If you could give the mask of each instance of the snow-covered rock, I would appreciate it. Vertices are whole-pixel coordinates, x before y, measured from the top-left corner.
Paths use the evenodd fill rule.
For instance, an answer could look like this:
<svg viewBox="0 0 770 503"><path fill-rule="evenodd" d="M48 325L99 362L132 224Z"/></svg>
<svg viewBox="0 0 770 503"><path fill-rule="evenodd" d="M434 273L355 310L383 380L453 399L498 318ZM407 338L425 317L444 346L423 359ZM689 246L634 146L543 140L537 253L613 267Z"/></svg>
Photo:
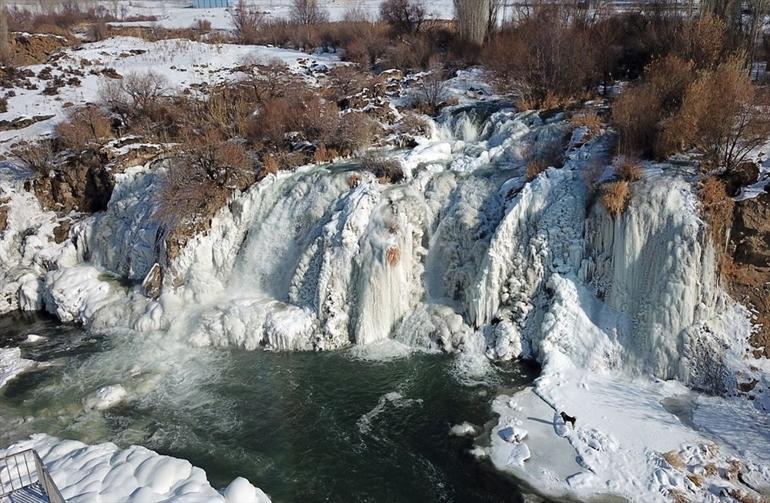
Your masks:
<svg viewBox="0 0 770 503"><path fill-rule="evenodd" d="M35 434L28 439L16 443L4 450L0 450L0 457L29 449L36 450L65 500L72 503L102 501L140 502L151 501L216 502L233 503L267 503L271 500L260 490L241 477L236 479L220 493L210 486L204 471L191 465L188 461L160 455L144 447L132 446L126 449L120 449L112 443L89 445L70 440L62 440L42 434Z"/></svg>

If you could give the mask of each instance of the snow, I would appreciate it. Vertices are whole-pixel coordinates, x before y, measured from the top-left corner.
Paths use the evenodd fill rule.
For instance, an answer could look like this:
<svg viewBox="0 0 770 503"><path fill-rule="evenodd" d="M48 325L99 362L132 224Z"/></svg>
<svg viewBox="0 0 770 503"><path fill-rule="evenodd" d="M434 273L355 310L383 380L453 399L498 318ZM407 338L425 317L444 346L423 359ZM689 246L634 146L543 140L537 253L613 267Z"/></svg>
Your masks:
<svg viewBox="0 0 770 503"><path fill-rule="evenodd" d="M98 102L101 88L109 78L100 74L103 69L112 68L123 76L133 73L154 72L165 79L167 88L179 92L197 85L215 85L224 81L242 78L243 74L231 70L247 61L264 62L280 61L293 72L305 75L312 80L312 72L317 68L328 67L339 61L335 55L327 54L310 55L302 52L270 47L229 44L211 44L181 39L163 40L152 42L133 37L112 37L101 42L87 43L77 50L65 49L57 64L62 68L72 68L83 72L80 85L61 88L58 95L46 96L38 90L15 89L16 95L8 98L8 110L0 115L0 120L12 120L21 116L27 117L53 115L53 117L23 129L0 132L0 141L4 149L20 140L25 140L51 133L55 125L66 118L66 103L82 104ZM26 68L37 74L48 65L33 65ZM30 80L42 89L47 82L35 77ZM52 74L57 75L62 72L54 68Z"/></svg>
<svg viewBox="0 0 770 503"><path fill-rule="evenodd" d="M228 9L194 9L188 8L191 2L184 0L167 0L160 2L133 0L125 3L129 5L127 12L128 16L156 16L158 21L117 22L111 24L130 26L158 26L166 28L188 28L192 26L200 19L208 20L211 24L213 29L222 30L228 30L232 29L231 15ZM327 11L331 20L342 20L347 12L354 8L359 9L372 19L376 19L379 14L379 8L381 0L323 0L318 4ZM289 17L291 12L292 0L246 0L247 5L252 6L266 14L271 18L284 18ZM453 13L452 0L430 0L426 2L428 16L432 18L447 18ZM104 5L110 6L110 1Z"/></svg>
<svg viewBox="0 0 770 503"><path fill-rule="evenodd" d="M36 362L21 357L21 352L19 348L0 348L0 388L2 388L10 381L18 375L36 366Z"/></svg>
<svg viewBox="0 0 770 503"><path fill-rule="evenodd" d="M477 433L477 428L473 425L467 422L462 423L457 425L452 426L449 433L452 436L462 437L467 436L475 436Z"/></svg>
<svg viewBox="0 0 770 503"><path fill-rule="evenodd" d="M221 494L211 487L204 471L191 465L188 461L160 455L141 446L132 446L123 450L111 443L89 445L71 440L62 440L43 434L35 434L28 439L16 443L4 450L0 450L0 457L30 449L36 450L64 498L70 503L87 502L110 502L114 501L131 502L150 501L252 503L267 503L271 500L261 491L242 478L235 479Z"/></svg>

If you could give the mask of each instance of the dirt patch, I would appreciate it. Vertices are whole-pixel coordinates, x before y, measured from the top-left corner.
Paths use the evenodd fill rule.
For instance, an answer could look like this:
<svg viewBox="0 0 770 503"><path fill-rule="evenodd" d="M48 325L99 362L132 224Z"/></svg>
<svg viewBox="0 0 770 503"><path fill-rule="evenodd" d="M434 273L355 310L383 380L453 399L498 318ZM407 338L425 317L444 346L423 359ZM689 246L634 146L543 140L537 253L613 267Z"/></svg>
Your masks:
<svg viewBox="0 0 770 503"><path fill-rule="evenodd" d="M37 34L15 33L10 42L11 60L13 65L22 66L46 63L51 55L60 49L72 45L67 38L55 35L47 34Z"/></svg>
<svg viewBox="0 0 770 503"><path fill-rule="evenodd" d="M736 202L732 225L730 247L730 256L725 259L723 266L723 275L726 281L728 290L734 299L756 311L755 324L759 326L752 336L751 343L756 347L761 349L755 352L755 356L770 356L770 193L765 192L754 198Z"/></svg>

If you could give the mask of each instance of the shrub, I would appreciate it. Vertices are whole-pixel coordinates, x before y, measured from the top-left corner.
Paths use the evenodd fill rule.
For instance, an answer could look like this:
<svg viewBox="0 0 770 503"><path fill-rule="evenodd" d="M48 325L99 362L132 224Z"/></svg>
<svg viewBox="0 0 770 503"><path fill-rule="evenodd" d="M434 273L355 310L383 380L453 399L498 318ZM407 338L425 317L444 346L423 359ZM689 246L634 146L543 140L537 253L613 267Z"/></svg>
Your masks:
<svg viewBox="0 0 770 503"><path fill-rule="evenodd" d="M404 179L404 175L403 168L398 160L375 156L372 154L367 154L359 160L362 169L372 172L377 179L382 183L398 183Z"/></svg>
<svg viewBox="0 0 770 503"><path fill-rule="evenodd" d="M734 205L734 201L727 193L725 183L715 177L708 177L703 180L699 194L705 219L709 227L713 243L718 247L726 246L728 234L732 224Z"/></svg>
<svg viewBox="0 0 770 503"><path fill-rule="evenodd" d="M399 246L393 245L386 250L386 260L388 264L393 267L397 265L400 261L401 253Z"/></svg>
<svg viewBox="0 0 770 503"><path fill-rule="evenodd" d="M367 117L365 113L361 112L351 112L342 116L339 120L339 125L333 143L341 155L350 155L356 152L371 146L374 141L379 126L377 122Z"/></svg>
<svg viewBox="0 0 770 503"><path fill-rule="evenodd" d="M38 142L28 142L14 148L11 152L12 157L24 167L32 171L33 175L41 177L47 177L51 171L55 171L55 154L51 142L47 141L40 141Z"/></svg>
<svg viewBox="0 0 770 503"><path fill-rule="evenodd" d="M593 42L588 26L580 21L576 13L568 8L554 5L541 4L535 7L530 15L524 16L491 39L482 56L483 62L491 72L494 82L501 91L512 93L530 106L539 107L549 93L562 102L593 92L602 77L597 60L601 51Z"/></svg>
<svg viewBox="0 0 770 503"><path fill-rule="evenodd" d="M182 224L196 222L202 217L207 217L220 208L232 190L245 188L255 180L255 173L250 155L241 144L224 141L216 133L207 133L202 136L189 139L171 161L156 200L158 218L165 227L174 228Z"/></svg>
<svg viewBox="0 0 770 503"><path fill-rule="evenodd" d="M421 0L384 0L380 6L380 18L391 27L396 34L415 33L419 31L426 17L426 11Z"/></svg>
<svg viewBox="0 0 770 503"><path fill-rule="evenodd" d="M612 217L620 216L624 211L628 202L630 194L629 191L629 185L627 181L622 180L620 181L604 183L601 187L601 202Z"/></svg>
<svg viewBox="0 0 770 503"><path fill-rule="evenodd" d="M276 174L279 170L279 164L276 158L272 155L268 155L264 160L262 165L262 169L265 173Z"/></svg>
<svg viewBox="0 0 770 503"><path fill-rule="evenodd" d="M739 165L751 151L765 143L770 133L770 120L765 109L767 102L766 95L758 92L749 77L741 58L732 57L711 71L704 71L686 90L682 105L677 114L663 124L661 138L667 153L687 148L694 148L702 155L707 167L722 167L729 170Z"/></svg>
<svg viewBox="0 0 770 503"><path fill-rule="evenodd" d="M357 173L353 173L347 178L347 182L348 186L352 189L357 188L361 181L361 176Z"/></svg>
<svg viewBox="0 0 770 503"><path fill-rule="evenodd" d="M634 158L625 156L620 156L614 164L614 171L616 176L620 179L629 182L633 182L642 178L643 170L641 163Z"/></svg>
<svg viewBox="0 0 770 503"><path fill-rule="evenodd" d="M531 161L526 164L526 177L527 181L531 181L536 178L539 174L543 172L548 168L548 163L544 160L540 159Z"/></svg>
<svg viewBox="0 0 770 503"><path fill-rule="evenodd" d="M238 0L237 4L231 13L235 36L237 41L242 44L255 44L259 42L259 33L264 24L264 15L255 8L247 5L245 0Z"/></svg>
<svg viewBox="0 0 770 503"><path fill-rule="evenodd" d="M678 57L672 55L653 62L646 68L643 82L624 91L613 103L612 121L620 135L618 149L621 153L631 155L650 155L655 154L659 157L665 157L670 146L659 137L661 122L677 111L681 105L687 88L694 78L693 64Z"/></svg>
<svg viewBox="0 0 770 503"><path fill-rule="evenodd" d="M663 454L664 460L673 468L677 470L685 470L686 466L680 455L675 451L670 451Z"/></svg>
<svg viewBox="0 0 770 503"><path fill-rule="evenodd" d="M62 122L56 127L57 139L66 147L75 150L82 150L92 144L100 144L104 139L113 137L111 121L99 107L92 105L87 105L71 112L68 121Z"/></svg>
<svg viewBox="0 0 770 503"><path fill-rule="evenodd" d="M587 133L588 139L598 136L601 132L603 125L602 121L598 114L595 111L591 110L589 111L583 112L573 115L570 120L571 125L576 128L585 128Z"/></svg>
<svg viewBox="0 0 770 503"><path fill-rule="evenodd" d="M319 7L317 0L293 0L290 15L291 21L297 24L305 26L310 26L319 24L328 21L328 13Z"/></svg>
<svg viewBox="0 0 770 503"><path fill-rule="evenodd" d="M444 66L436 55L430 59L429 68L429 74L424 77L420 82L418 89L418 104L426 113L433 114L437 113L447 97L447 92L448 86L444 76Z"/></svg>
<svg viewBox="0 0 770 503"><path fill-rule="evenodd" d="M100 87L100 100L111 109L119 113L129 116L153 116L158 109L160 101L166 96L167 88L167 81L162 75L150 71L143 73L130 73L122 79L106 79Z"/></svg>

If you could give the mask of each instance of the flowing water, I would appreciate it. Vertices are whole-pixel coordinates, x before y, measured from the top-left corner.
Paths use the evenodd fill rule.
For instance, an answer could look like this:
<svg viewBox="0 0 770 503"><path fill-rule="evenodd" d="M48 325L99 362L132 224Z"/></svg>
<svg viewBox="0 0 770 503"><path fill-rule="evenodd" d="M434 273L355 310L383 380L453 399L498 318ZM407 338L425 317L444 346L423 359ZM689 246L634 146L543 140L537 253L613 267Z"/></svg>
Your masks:
<svg viewBox="0 0 770 503"><path fill-rule="evenodd" d="M416 501L522 501L519 487L467 454L473 439L449 437L450 426L466 421L481 426L490 419L489 402L498 392L515 390L531 382L537 370L518 364L499 365L469 385L455 357L443 354L401 353L390 357L354 350L318 353L282 353L204 348L198 349L164 340L162 334L140 335L133 332L91 333L44 318L15 315L0 318L0 331L6 344L20 341L31 332L48 337L45 342L25 348L23 356L50 364L11 382L0 397L0 417L7 426L0 433L4 445L27 434L41 432L90 442L112 441L122 446L140 444L167 455L184 458L205 469L213 486L223 486L237 476L245 476L272 496L274 501ZM103 385L123 384L132 399L105 412L84 412L83 398Z"/></svg>

